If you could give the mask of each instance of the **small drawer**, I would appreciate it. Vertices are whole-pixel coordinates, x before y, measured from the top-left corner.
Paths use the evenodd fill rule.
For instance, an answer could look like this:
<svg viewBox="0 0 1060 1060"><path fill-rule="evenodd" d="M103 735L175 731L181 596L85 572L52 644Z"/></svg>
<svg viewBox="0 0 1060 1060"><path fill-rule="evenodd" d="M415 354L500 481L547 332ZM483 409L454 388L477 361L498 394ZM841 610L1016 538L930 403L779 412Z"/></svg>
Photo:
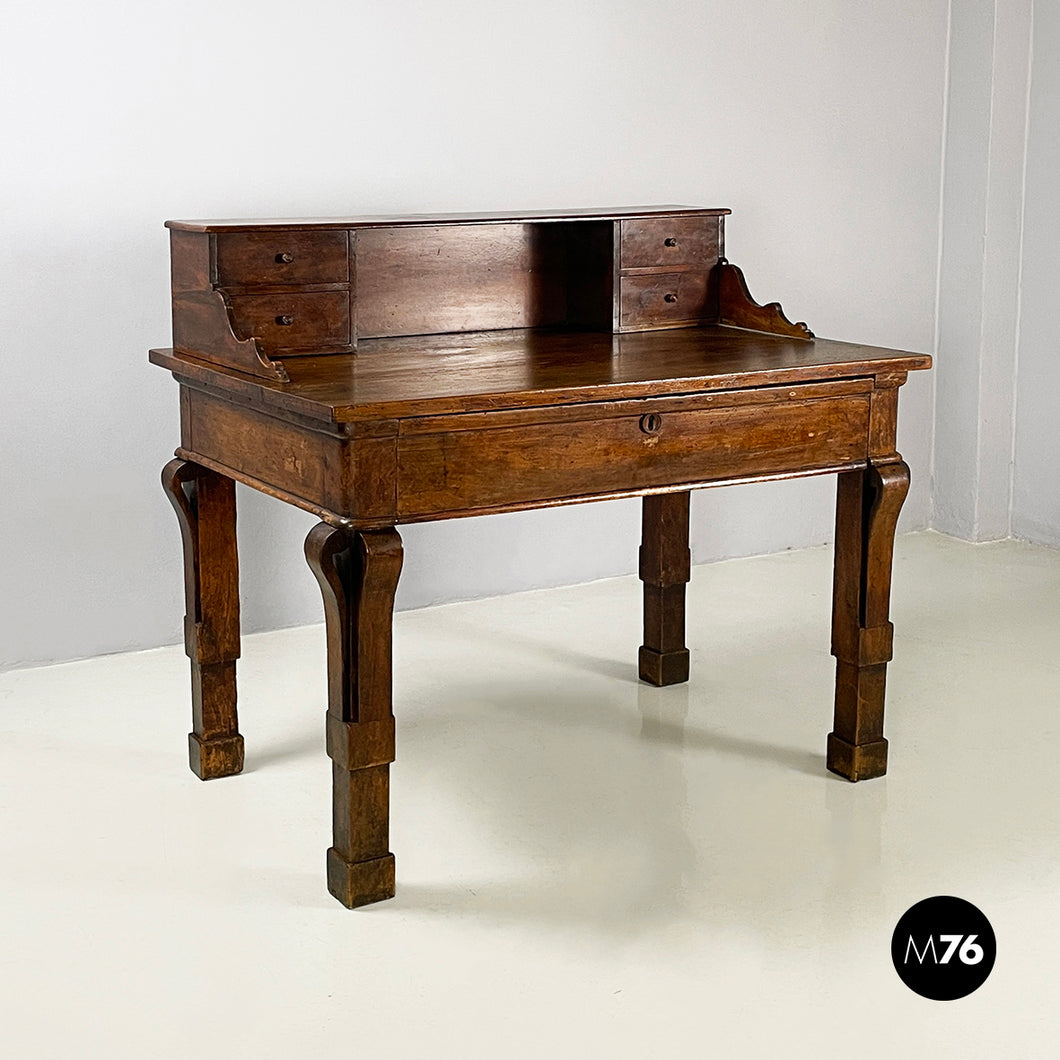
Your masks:
<svg viewBox="0 0 1060 1060"><path fill-rule="evenodd" d="M708 274L704 272L683 272L649 273L622 276L620 282L620 327L624 330L643 330L676 326L700 321L708 317Z"/></svg>
<svg viewBox="0 0 1060 1060"><path fill-rule="evenodd" d="M236 286L263 284L271 285L325 283L344 283L349 281L349 251L346 231L318 231L293 230L289 231L219 233L216 237L217 282L221 285Z"/></svg>
<svg viewBox="0 0 1060 1060"><path fill-rule="evenodd" d="M716 217L654 217L628 220L621 223L621 253L620 264L622 269L679 265L691 265L707 269L714 265L719 255L719 223Z"/></svg>
<svg viewBox="0 0 1060 1060"><path fill-rule="evenodd" d="M544 410L512 410L406 420L398 440L398 512L401 521L503 509L685 484L703 484L851 466L867 460L870 383L855 380L775 388L767 394L733 392L663 399L556 407L547 417Z"/></svg>
<svg viewBox="0 0 1060 1060"><path fill-rule="evenodd" d="M348 291L247 295L232 296L228 299L234 329L239 338L257 337L272 349L303 349L307 351L322 348L344 347L350 344L350 312Z"/></svg>

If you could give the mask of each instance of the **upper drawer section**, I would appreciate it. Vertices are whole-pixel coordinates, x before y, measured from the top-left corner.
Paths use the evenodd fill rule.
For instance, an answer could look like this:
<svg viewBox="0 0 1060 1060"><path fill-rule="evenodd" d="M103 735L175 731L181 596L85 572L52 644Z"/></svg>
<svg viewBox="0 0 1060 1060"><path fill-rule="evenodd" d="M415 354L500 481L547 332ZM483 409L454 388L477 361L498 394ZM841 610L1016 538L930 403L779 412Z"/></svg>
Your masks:
<svg viewBox="0 0 1060 1060"><path fill-rule="evenodd" d="M283 284L344 283L349 281L349 257L347 233L343 230L291 230L293 231L217 233L216 238L216 256L218 283L225 286Z"/></svg>
<svg viewBox="0 0 1060 1060"><path fill-rule="evenodd" d="M621 269L673 265L687 265L710 266L718 259L718 237L719 223L717 217L664 217L660 218L638 218L621 222Z"/></svg>
<svg viewBox="0 0 1060 1060"><path fill-rule="evenodd" d="M311 350L330 347L345 348L350 342L349 292L341 291L296 292L234 295L229 298L233 327L240 338L257 337L271 349L296 350Z"/></svg>
<svg viewBox="0 0 1060 1060"><path fill-rule="evenodd" d="M708 317L708 272L688 271L639 273L623 276L620 282L620 326L625 329L648 329L678 325L700 321Z"/></svg>

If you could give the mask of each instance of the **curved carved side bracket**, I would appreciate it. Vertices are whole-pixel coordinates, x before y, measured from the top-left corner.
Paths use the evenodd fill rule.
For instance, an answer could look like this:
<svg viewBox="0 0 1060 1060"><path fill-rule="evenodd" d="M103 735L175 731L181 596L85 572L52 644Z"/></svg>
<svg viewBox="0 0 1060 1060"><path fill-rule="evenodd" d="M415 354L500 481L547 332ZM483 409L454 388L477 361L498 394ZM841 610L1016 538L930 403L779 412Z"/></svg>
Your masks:
<svg viewBox="0 0 1060 1060"><path fill-rule="evenodd" d="M392 622L394 597L403 564L403 548L400 536L396 527L357 531L357 535L362 573L361 594L359 605L362 611L370 611L377 618Z"/></svg>
<svg viewBox="0 0 1060 1060"><path fill-rule="evenodd" d="M866 520L866 529L868 544L866 562L868 575L865 580L863 607L863 623L867 628L887 622L890 579L881 576L881 572L890 572L893 561L893 548L898 518L910 488L910 471L908 465L900 459L894 462L881 465L871 465L865 470L866 481L871 489Z"/></svg>
<svg viewBox="0 0 1060 1060"><path fill-rule="evenodd" d="M724 258L720 258L713 270L712 278L716 287L719 310L719 323L759 331L812 341L815 336L804 322L793 323L786 317L780 304L776 302L760 305L751 296L741 269L733 265Z"/></svg>
<svg viewBox="0 0 1060 1060"><path fill-rule="evenodd" d="M350 685L350 644L349 569L353 534L321 522L310 531L305 541L304 549L307 562L319 585L323 599L327 645L329 713L346 720L351 720Z"/></svg>
<svg viewBox="0 0 1060 1060"><path fill-rule="evenodd" d="M393 528L349 532L322 522L310 531L305 542L305 557L320 587L323 599L329 666L329 714L345 722L373 721L389 713L390 665L389 649L394 597L403 557L400 535Z"/></svg>
<svg viewBox="0 0 1060 1060"><path fill-rule="evenodd" d="M186 599L189 603L187 620L194 624L201 620L201 605L199 588L198 551L198 523L196 498L198 467L177 457L168 462L163 469L161 477L163 488L176 513L181 533L184 555L184 566L186 585Z"/></svg>
<svg viewBox="0 0 1060 1060"><path fill-rule="evenodd" d="M173 294L173 339L176 352L215 364L235 369L260 378L288 382L289 377L282 363L270 360L265 354L259 340L252 337L244 340L239 339L234 332L229 308L222 294L217 291L181 291Z"/></svg>
<svg viewBox="0 0 1060 1060"><path fill-rule="evenodd" d="M866 470L875 491L869 514L870 524L882 526L887 534L893 535L899 514L908 493L910 485L910 471L908 466L901 458L884 464L872 464Z"/></svg>

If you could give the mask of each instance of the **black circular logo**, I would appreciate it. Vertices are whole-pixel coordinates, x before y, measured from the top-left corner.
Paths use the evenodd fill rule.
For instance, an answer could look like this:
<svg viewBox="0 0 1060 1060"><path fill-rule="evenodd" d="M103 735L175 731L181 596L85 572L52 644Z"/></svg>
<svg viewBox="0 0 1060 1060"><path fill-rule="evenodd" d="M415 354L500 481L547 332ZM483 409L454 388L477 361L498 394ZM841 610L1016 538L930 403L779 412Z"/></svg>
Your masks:
<svg viewBox="0 0 1060 1060"><path fill-rule="evenodd" d="M891 955L897 973L908 987L925 998L943 1001L959 999L970 994L985 982L995 962L996 942L992 926L984 914L971 902L952 896L935 896L916 903L900 918L892 936Z"/></svg>

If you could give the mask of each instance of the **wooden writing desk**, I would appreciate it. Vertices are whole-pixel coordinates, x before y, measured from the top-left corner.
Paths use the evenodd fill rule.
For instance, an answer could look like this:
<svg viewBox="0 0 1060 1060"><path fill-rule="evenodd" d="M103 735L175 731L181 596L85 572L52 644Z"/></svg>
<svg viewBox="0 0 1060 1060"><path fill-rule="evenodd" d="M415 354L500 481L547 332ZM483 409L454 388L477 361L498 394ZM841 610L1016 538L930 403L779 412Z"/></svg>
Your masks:
<svg viewBox="0 0 1060 1060"><path fill-rule="evenodd" d="M910 370L931 367L925 355L823 340L750 297L740 271L724 259L724 210L654 207L547 214L372 217L286 222L171 222L174 349L150 352L180 383L181 445L162 477L182 527L186 580L186 645L192 668L191 767L203 780L240 772L244 745L237 726L235 670L239 639L234 480L315 513L322 520L306 538L306 556L323 592L328 650L327 748L334 772L334 843L327 858L329 890L350 908L394 895L394 859L388 841L389 765L394 759L391 669L392 610L402 559L400 524L633 495L643 496L644 643L639 654L640 678L660 686L688 680L689 654L684 642L690 489L725 483L838 472L832 651L837 660L834 729L828 739L828 768L854 781L886 771L887 744L882 731L886 663L891 659L892 629L888 616L893 537L910 476L895 447L897 392Z"/></svg>

